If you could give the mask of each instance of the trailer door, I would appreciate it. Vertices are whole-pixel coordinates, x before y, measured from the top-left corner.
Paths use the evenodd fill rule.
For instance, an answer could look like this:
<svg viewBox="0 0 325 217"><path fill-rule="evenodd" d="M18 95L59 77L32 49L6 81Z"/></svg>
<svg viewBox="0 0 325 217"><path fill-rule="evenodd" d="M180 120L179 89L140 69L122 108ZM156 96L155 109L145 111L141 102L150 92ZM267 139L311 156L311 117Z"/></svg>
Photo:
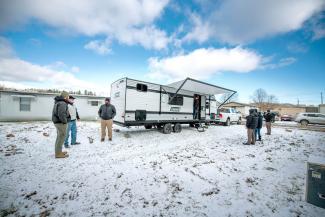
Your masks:
<svg viewBox="0 0 325 217"><path fill-rule="evenodd" d="M200 97L201 101L200 115L200 119L205 119L206 117L206 96L201 95L203 96Z"/></svg>

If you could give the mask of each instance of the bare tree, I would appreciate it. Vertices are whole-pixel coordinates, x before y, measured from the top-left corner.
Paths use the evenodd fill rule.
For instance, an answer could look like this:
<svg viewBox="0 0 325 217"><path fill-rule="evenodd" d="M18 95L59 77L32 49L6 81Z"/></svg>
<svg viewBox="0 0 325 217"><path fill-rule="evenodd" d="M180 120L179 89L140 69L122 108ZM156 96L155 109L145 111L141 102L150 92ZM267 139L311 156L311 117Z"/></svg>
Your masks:
<svg viewBox="0 0 325 217"><path fill-rule="evenodd" d="M267 109L273 109L274 105L278 102L278 100L276 96L272 94L270 94L269 96L268 94L267 101L267 105L266 103Z"/></svg>
<svg viewBox="0 0 325 217"><path fill-rule="evenodd" d="M233 95L232 95L233 93L226 93L222 95L220 99L221 103L224 103L222 102L227 103L237 101L238 101L238 93L236 93Z"/></svg>
<svg viewBox="0 0 325 217"><path fill-rule="evenodd" d="M260 110L262 110L264 104L266 103L268 96L267 92L264 89L260 88L256 90L255 90L252 97L253 102L255 103Z"/></svg>

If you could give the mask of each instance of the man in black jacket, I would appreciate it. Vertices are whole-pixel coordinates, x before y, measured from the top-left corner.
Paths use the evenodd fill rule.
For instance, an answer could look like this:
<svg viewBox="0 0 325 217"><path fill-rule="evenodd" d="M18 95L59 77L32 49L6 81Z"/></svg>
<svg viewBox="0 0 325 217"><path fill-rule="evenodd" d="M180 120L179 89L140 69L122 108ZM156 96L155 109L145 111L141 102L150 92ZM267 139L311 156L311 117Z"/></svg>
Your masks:
<svg viewBox="0 0 325 217"><path fill-rule="evenodd" d="M55 143L55 157L58 158L65 158L69 156L66 151L62 151L62 146L66 137L68 117L69 115L68 110L68 106L67 101L68 103L69 96L68 92L64 91L63 91L60 96L56 96L54 100L56 100L55 101L52 113L52 120L55 126L57 131L57 135Z"/></svg>
<svg viewBox="0 0 325 217"><path fill-rule="evenodd" d="M249 115L246 117L246 121L247 135L248 139L246 143L242 143L245 145L255 145L255 131L254 133L256 126L257 128L257 121L258 119L255 113L256 113L254 109L250 109L249 111Z"/></svg>
<svg viewBox="0 0 325 217"><path fill-rule="evenodd" d="M112 132L113 118L114 118L116 114L116 110L114 106L110 102L110 98L106 98L105 100L105 104L101 105L100 110L99 108L98 114L101 119L101 139L102 143L105 139L106 133L106 128L108 129L108 133L109 141L112 141Z"/></svg>
<svg viewBox="0 0 325 217"><path fill-rule="evenodd" d="M260 133L263 123L263 117L261 112L258 112L258 119L257 126L255 130L255 140L257 141L261 141L261 131ZM257 137L258 135L258 139Z"/></svg>
<svg viewBox="0 0 325 217"><path fill-rule="evenodd" d="M266 124L267 131L267 135L271 135L271 123L273 116L270 111L271 110L267 110L267 112L264 116Z"/></svg>

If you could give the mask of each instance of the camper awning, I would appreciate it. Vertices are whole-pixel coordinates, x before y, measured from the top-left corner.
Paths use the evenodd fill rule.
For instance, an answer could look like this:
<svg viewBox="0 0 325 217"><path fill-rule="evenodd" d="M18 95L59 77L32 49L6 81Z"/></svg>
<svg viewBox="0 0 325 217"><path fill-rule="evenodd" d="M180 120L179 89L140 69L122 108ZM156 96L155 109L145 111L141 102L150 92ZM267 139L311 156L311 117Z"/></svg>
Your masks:
<svg viewBox="0 0 325 217"><path fill-rule="evenodd" d="M186 78L186 79L167 85L167 86L175 88L177 90L176 92L177 94L179 90L184 90L194 92L201 95L213 95L229 93L232 94L232 93L236 93L236 91L228 89L211 84L200 81L190 78Z"/></svg>

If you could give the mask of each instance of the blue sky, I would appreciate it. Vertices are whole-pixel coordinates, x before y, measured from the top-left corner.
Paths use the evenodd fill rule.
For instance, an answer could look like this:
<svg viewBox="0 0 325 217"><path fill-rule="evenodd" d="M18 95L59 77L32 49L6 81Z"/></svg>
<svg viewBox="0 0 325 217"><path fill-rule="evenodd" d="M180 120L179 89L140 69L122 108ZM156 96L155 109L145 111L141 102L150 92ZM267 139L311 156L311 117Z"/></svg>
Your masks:
<svg viewBox="0 0 325 217"><path fill-rule="evenodd" d="M320 104L320 92L325 93L325 21L325 0L302 0L264 1L252 0L240 1L236 0L220 1L204 0L182 1L163 0L81 1L73 0L69 1L57 0L49 2L38 0L3 0L0 9L0 84L20 88L36 87L41 88L54 88L74 90L83 89L93 90L100 94L108 95L110 83L123 76L165 84L188 76L239 91L239 101L250 102L252 93L258 88L263 88L270 94L274 94L280 102L296 103L298 98L301 104Z"/></svg>

